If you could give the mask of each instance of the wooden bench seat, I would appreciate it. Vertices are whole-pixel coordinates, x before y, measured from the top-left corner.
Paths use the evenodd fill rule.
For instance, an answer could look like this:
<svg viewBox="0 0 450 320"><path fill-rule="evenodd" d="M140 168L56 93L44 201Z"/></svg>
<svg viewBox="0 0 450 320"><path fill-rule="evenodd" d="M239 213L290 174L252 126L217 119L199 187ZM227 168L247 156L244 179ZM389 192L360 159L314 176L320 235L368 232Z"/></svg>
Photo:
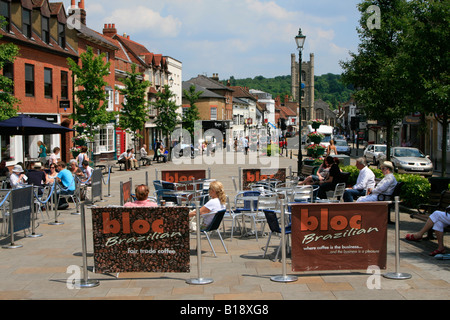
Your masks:
<svg viewBox="0 0 450 320"><path fill-rule="evenodd" d="M316 174L319 168L319 166L303 165L302 168L300 176L299 174L300 180L304 180L308 176Z"/></svg>
<svg viewBox="0 0 450 320"><path fill-rule="evenodd" d="M440 193L438 202L437 200L436 202L437 196L435 193L430 192L429 197L429 204L423 204L419 205L417 209L417 213L410 214L410 217L414 219L418 219L426 222L428 219L430 214L437 210L445 211L450 205L450 190L445 190ZM434 238L432 234L433 230L430 230L428 234L429 240ZM444 229L448 233L450 230L450 225Z"/></svg>

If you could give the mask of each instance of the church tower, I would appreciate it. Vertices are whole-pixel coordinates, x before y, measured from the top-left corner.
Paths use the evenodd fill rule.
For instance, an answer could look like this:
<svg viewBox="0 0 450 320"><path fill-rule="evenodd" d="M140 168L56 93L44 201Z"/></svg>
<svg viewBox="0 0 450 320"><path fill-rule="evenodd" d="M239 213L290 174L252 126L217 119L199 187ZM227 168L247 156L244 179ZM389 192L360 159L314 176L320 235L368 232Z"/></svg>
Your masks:
<svg viewBox="0 0 450 320"><path fill-rule="evenodd" d="M299 101L299 94L300 92L300 97L302 109L302 118L301 116L302 124L301 128L305 128L311 119L315 119L314 108L314 55L312 52L310 55L310 61L302 61L301 72L301 82L302 86L299 89L299 78L300 74L299 69L299 62L295 54L291 54L291 93L294 101Z"/></svg>

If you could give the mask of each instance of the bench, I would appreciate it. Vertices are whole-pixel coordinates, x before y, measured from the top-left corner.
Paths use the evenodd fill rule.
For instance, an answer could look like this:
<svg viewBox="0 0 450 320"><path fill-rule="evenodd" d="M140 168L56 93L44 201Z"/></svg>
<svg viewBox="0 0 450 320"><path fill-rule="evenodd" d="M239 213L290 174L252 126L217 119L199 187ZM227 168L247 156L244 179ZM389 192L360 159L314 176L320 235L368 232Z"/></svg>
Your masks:
<svg viewBox="0 0 450 320"><path fill-rule="evenodd" d="M450 206L450 190L445 190L440 193L438 201L436 201L437 197L435 193L430 192L429 197L429 204L422 204L418 206L417 211L419 212L410 214L410 217L414 219L418 219L423 221L427 221L430 214L437 210L445 211L448 206ZM428 239L434 239L433 234L432 236L433 231L431 228L428 234ZM443 230L450 232L450 225Z"/></svg>
<svg viewBox="0 0 450 320"><path fill-rule="evenodd" d="M319 168L319 166L303 165L301 170L301 174L299 176L301 180L303 180L307 177L316 174Z"/></svg>

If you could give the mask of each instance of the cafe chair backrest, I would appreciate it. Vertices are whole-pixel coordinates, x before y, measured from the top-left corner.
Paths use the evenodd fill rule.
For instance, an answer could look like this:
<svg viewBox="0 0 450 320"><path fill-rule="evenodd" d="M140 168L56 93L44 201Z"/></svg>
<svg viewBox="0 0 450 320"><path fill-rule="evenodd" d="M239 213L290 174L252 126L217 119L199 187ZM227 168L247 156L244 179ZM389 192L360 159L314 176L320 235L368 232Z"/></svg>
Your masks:
<svg viewBox="0 0 450 320"><path fill-rule="evenodd" d="M213 231L218 229L226 212L226 209L225 209L217 212L214 217L213 220L208 228L205 230L203 231L208 232Z"/></svg>

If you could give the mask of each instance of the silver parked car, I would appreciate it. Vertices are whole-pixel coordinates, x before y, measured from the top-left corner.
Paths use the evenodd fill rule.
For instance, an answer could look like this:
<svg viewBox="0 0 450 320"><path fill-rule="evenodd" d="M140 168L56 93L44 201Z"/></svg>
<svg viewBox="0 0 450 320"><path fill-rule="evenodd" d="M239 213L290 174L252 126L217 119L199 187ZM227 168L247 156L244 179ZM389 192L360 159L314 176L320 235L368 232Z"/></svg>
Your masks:
<svg viewBox="0 0 450 320"><path fill-rule="evenodd" d="M365 158L366 162L369 165L371 163L376 166L378 163L378 158L383 155L385 156L387 146L384 144L369 144L364 151L363 156Z"/></svg>
<svg viewBox="0 0 450 320"><path fill-rule="evenodd" d="M393 147L391 150L391 161L394 166L395 172L402 173L417 174L427 176L433 176L433 164L429 157L424 155L421 151L416 148L404 147ZM385 155L380 155L378 158L379 166L385 161L386 157Z"/></svg>
<svg viewBox="0 0 450 320"><path fill-rule="evenodd" d="M351 150L351 149L349 145L346 140L337 140L336 138L335 143L336 149L339 155L340 154L344 154L350 156Z"/></svg>

